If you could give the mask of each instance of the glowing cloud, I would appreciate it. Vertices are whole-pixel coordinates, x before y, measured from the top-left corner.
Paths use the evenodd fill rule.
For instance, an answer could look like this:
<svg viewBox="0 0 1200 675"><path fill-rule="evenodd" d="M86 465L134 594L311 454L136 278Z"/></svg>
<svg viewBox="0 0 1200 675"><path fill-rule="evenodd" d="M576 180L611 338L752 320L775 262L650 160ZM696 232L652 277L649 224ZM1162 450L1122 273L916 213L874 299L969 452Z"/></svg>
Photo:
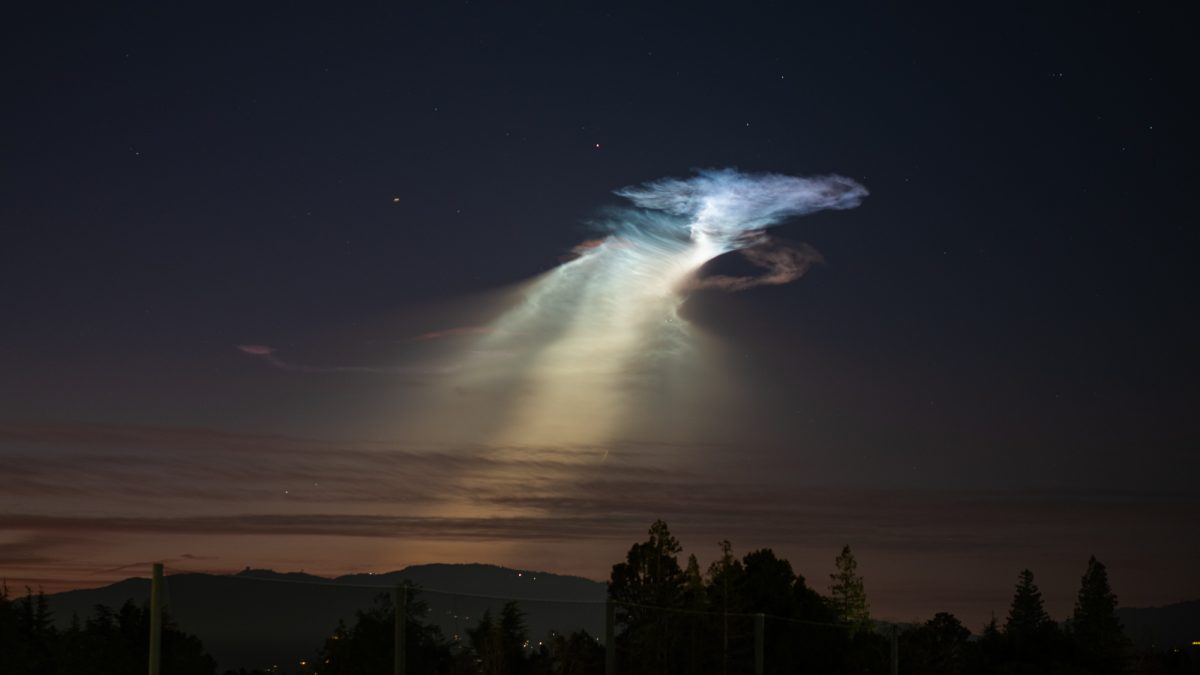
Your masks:
<svg viewBox="0 0 1200 675"><path fill-rule="evenodd" d="M688 358L695 350L687 325L676 313L689 290L707 288L736 291L766 284L783 284L797 279L822 257L808 245L789 247L770 239L764 230L789 218L822 210L854 208L867 194L866 188L851 179L834 175L805 178L771 174L748 174L728 169L701 171L688 179L664 179L616 191L634 206L615 210L595 225L604 235L575 246L566 262L527 285L523 301L479 334L470 363L453 378L452 391L485 397L481 424L490 440L511 444L601 442L620 432L621 421L653 398L656 409L686 398L684 392L704 376L696 373L704 359ZM713 258L736 251L764 272L754 277L698 276L699 269Z"/></svg>
<svg viewBox="0 0 1200 675"><path fill-rule="evenodd" d="M375 373L415 377L430 388L397 419L406 437L481 442L512 448L584 446L607 443L648 424L656 437L668 429L694 429L706 416L695 403L708 405L734 382L721 368L713 338L697 335L677 311L690 292L702 289L733 291L794 282L823 258L806 244L789 245L768 236L765 230L789 218L824 210L853 209L868 191L852 179L834 175L804 178L772 174L749 174L726 169L701 171L687 179L663 179L615 191L632 205L608 211L594 226L600 233L574 247L559 266L523 285L518 298L506 298L506 311L485 324L470 322L421 333L407 340L407 360L384 366L313 365L284 359L275 348L261 344L239 344L239 351L276 369L300 373ZM736 251L760 273L743 276L700 274L706 262Z"/></svg>
<svg viewBox="0 0 1200 675"><path fill-rule="evenodd" d="M722 253L737 249L754 242L763 230L787 218L829 209L847 209L857 207L868 193L864 186L851 179L835 175L805 178L771 174L744 174L730 169L701 171L691 179L664 179L618 190L616 194L627 198L640 208L653 210L684 218L692 241L713 246Z"/></svg>

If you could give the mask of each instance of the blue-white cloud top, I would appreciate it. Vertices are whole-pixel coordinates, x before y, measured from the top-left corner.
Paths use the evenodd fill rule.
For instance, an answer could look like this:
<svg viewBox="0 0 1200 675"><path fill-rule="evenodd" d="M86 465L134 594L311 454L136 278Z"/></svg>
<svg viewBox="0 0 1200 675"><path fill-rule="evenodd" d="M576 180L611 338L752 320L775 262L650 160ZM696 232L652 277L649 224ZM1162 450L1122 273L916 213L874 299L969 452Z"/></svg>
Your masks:
<svg viewBox="0 0 1200 675"><path fill-rule="evenodd" d="M788 218L830 209L849 209L858 206L868 193L864 186L851 179L835 175L803 178L776 174L746 174L730 169L700 171L696 176L686 179L667 178L617 190L616 194L627 198L637 207L661 212L683 218L691 240L699 245L711 245L718 254L741 248L767 228Z"/></svg>

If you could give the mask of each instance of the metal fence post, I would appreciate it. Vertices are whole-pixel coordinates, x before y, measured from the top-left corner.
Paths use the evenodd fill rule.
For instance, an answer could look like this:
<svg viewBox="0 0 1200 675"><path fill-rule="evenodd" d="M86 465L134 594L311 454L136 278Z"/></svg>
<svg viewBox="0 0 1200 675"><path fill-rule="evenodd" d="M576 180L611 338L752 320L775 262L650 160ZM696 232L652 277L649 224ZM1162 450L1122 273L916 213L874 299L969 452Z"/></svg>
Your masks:
<svg viewBox="0 0 1200 675"><path fill-rule="evenodd" d="M394 630L394 675L406 675L406 653L407 589L404 585L398 584L393 592L393 602L395 611Z"/></svg>
<svg viewBox="0 0 1200 675"><path fill-rule="evenodd" d="M765 658L764 651L765 625L765 614L758 612L755 616L755 640L754 644L755 662L755 675L763 675L764 671L764 662Z"/></svg>
<svg viewBox="0 0 1200 675"><path fill-rule="evenodd" d="M616 665L615 622L615 605L610 598L606 603L605 638L606 653L605 660L605 675L616 675L617 670Z"/></svg>
<svg viewBox="0 0 1200 675"><path fill-rule="evenodd" d="M163 563L154 563L152 569L152 579L150 605L149 648L149 665L148 669L149 675L159 675L161 671L162 614L162 594L161 590L163 574Z"/></svg>
<svg viewBox="0 0 1200 675"><path fill-rule="evenodd" d="M891 628L890 642L891 658L890 671L891 675L898 675L899 671L898 660L898 628L894 623Z"/></svg>

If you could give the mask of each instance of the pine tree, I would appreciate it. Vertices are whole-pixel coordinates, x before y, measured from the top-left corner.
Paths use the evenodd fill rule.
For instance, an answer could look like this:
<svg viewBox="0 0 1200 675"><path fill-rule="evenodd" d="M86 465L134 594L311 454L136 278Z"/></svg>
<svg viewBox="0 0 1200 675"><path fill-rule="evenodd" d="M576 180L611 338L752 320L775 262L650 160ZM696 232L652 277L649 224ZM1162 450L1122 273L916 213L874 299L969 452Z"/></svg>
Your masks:
<svg viewBox="0 0 1200 675"><path fill-rule="evenodd" d="M1005 660L1008 655L1008 644L1000 630L996 617L993 612L990 621L982 628L978 644L977 657L980 661L974 665L977 672Z"/></svg>
<svg viewBox="0 0 1200 675"><path fill-rule="evenodd" d="M981 639L992 639L1000 637L1000 632L998 623L993 612L989 622L984 626L981 632Z"/></svg>
<svg viewBox="0 0 1200 675"><path fill-rule="evenodd" d="M707 591L697 557L690 553L684 573L684 590L682 606L696 613L686 615L686 670L689 675L697 675L705 670L705 661L701 652L702 635L699 612L706 612Z"/></svg>
<svg viewBox="0 0 1200 675"><path fill-rule="evenodd" d="M1045 611L1042 596L1034 581L1033 573L1027 569L1020 573L1004 632L1013 658L1029 667L1040 668L1052 668L1056 662L1067 656L1062 634L1058 626Z"/></svg>
<svg viewBox="0 0 1200 675"><path fill-rule="evenodd" d="M26 595L14 604L16 619L15 633L20 644L19 648L25 655L30 673L51 673L54 668L54 645L57 635L44 593L39 590L35 597L31 588L26 587Z"/></svg>
<svg viewBox="0 0 1200 675"><path fill-rule="evenodd" d="M704 584L698 561L694 554L690 554L684 574L685 580L685 591L689 605L700 600L704 590Z"/></svg>
<svg viewBox="0 0 1200 675"><path fill-rule="evenodd" d="M709 582L709 588L713 608L724 613L741 611L740 593L744 570L742 565L733 554L731 544L727 539L717 543L722 549L722 557L710 564L708 572Z"/></svg>
<svg viewBox="0 0 1200 675"><path fill-rule="evenodd" d="M1086 571L1083 576L1071 623L1071 637L1081 661L1085 663L1094 671L1100 673L1123 673L1126 658L1127 642L1120 622L1116 615L1117 599L1110 587L1105 566L1093 556L1089 559Z"/></svg>
<svg viewBox="0 0 1200 675"><path fill-rule="evenodd" d="M730 624L729 613L741 611L740 594L744 570L741 564L732 553L732 544L727 540L717 542L722 551L722 556L711 564L708 571L709 581L708 586L713 609L720 612L722 621L721 630L722 641L721 658L721 673L726 673L728 669L730 638Z"/></svg>
<svg viewBox="0 0 1200 675"><path fill-rule="evenodd" d="M391 672L395 643L396 607L391 593L382 593L375 597L373 605L355 612L355 622L349 627L341 618L317 654L316 662L322 664L319 672L323 675L359 675L363 673ZM406 625L405 631L408 672L433 672L450 661L450 649L438 627L421 620L428 612L428 605L418 598L418 591L410 584L405 582L406 601L402 610Z"/></svg>
<svg viewBox="0 0 1200 675"><path fill-rule="evenodd" d="M483 675L507 675L521 672L523 663L526 659L525 648L528 642L528 632L523 613L515 601L508 601L503 606L498 616L494 618L490 610L486 610L478 625L473 629L467 629L468 636L479 663Z"/></svg>
<svg viewBox="0 0 1200 675"><path fill-rule="evenodd" d="M831 603L840 620L859 629L870 628L869 606L865 592L863 580L857 573L857 563L849 545L843 547L842 551L835 561L837 572L831 575Z"/></svg>
<svg viewBox="0 0 1200 675"><path fill-rule="evenodd" d="M1005 626L1005 633L1017 641L1032 639L1051 620L1044 608L1042 596L1034 581L1033 573L1026 568L1019 574L1019 578Z"/></svg>
<svg viewBox="0 0 1200 675"><path fill-rule="evenodd" d="M905 664L901 666L901 670L908 672L926 673L930 675L959 675L968 669L970 631L952 614L942 612L937 614L923 625L904 633L901 637L901 651Z"/></svg>

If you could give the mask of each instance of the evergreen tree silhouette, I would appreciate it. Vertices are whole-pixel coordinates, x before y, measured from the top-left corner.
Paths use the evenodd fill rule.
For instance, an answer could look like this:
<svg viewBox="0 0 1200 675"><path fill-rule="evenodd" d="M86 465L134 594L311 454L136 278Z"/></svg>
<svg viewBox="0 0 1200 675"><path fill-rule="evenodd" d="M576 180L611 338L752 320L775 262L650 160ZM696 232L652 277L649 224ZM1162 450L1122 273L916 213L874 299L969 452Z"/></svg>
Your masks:
<svg viewBox="0 0 1200 675"><path fill-rule="evenodd" d="M1070 625L1072 641L1076 650L1078 660L1096 673L1120 673L1125 671L1129 646L1123 632L1123 627L1116 615L1117 599L1110 587L1105 566L1093 556L1089 559L1081 584Z"/></svg>
<svg viewBox="0 0 1200 675"><path fill-rule="evenodd" d="M741 589L744 573L743 565L733 556L731 543L727 539L718 543L723 555L711 564L708 570L710 606L721 615L721 652L720 659L721 667L719 672L728 673L730 637L730 621L729 614L743 611L741 600Z"/></svg>
<svg viewBox="0 0 1200 675"><path fill-rule="evenodd" d="M703 657L701 645L705 635L704 614L707 608L707 591L697 558L694 554L689 554L684 576L684 591L682 606L689 613L680 615L686 633L682 647L686 654L685 667L687 675L697 675L706 672L706 662Z"/></svg>
<svg viewBox="0 0 1200 675"><path fill-rule="evenodd" d="M18 675L119 675L146 672L149 642L150 607L128 601L117 611L103 605L97 605L92 616L84 622L73 616L68 628L60 630L54 624L47 598L41 592L35 597L31 591L23 598L13 601L8 598L7 589L0 584L0 673ZM215 675L216 663L205 653L199 638L180 631L168 613L164 612L162 628L162 673L169 675Z"/></svg>
<svg viewBox="0 0 1200 675"><path fill-rule="evenodd" d="M1061 668L1063 657L1062 635L1057 625L1045 611L1042 595L1034 581L1033 573L1026 568L1020 574L1004 630L1012 658L1025 669L1040 670Z"/></svg>
<svg viewBox="0 0 1200 675"><path fill-rule="evenodd" d="M836 572L830 575L831 581L831 602L839 620L854 627L855 631L870 628L869 606L862 577L857 574L857 563L850 547L846 544L835 561Z"/></svg>
<svg viewBox="0 0 1200 675"><path fill-rule="evenodd" d="M922 626L901 635L900 655L902 659L900 671L933 675L957 675L967 672L969 664L970 632L953 614L939 612Z"/></svg>
<svg viewBox="0 0 1200 675"><path fill-rule="evenodd" d="M688 580L676 557L683 549L664 521L658 520L650 527L648 541L633 545L627 553L626 561L613 566L609 587L609 597L617 603L617 619L621 651L639 655L635 662L622 665L621 672L640 673L660 673L670 671L681 641L671 627L669 608L681 607Z"/></svg>
<svg viewBox="0 0 1200 675"><path fill-rule="evenodd" d="M391 672L394 658L396 608L390 593L382 593L376 596L371 607L356 611L354 624L349 627L339 618L337 626L318 651L315 663L321 664L319 672L323 675L355 675ZM410 673L432 671L449 660L449 646L438 627L423 620L428 612L428 604L417 598L419 590L405 581L407 601L404 605L406 655Z"/></svg>
<svg viewBox="0 0 1200 675"><path fill-rule="evenodd" d="M516 675L523 672L526 659L525 649L528 645L528 632L524 614L519 608L516 602L508 601L502 607L498 616L494 617L490 610L486 610L478 625L474 628L467 631L470 642L477 657L482 675Z"/></svg>
<svg viewBox="0 0 1200 675"><path fill-rule="evenodd" d="M1005 626L1005 634L1018 641L1032 639L1051 619L1045 611L1042 595L1034 581L1034 575L1029 569L1021 570Z"/></svg>

